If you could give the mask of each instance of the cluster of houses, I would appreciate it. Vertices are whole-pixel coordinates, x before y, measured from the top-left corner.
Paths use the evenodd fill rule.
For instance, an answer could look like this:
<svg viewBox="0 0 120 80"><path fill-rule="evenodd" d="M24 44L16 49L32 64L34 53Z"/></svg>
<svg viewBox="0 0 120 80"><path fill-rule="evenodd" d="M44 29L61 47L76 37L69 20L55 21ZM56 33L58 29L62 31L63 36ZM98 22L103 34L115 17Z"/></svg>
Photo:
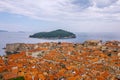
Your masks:
<svg viewBox="0 0 120 80"><path fill-rule="evenodd" d="M10 54L5 56L1 56L0 59L0 79L8 80L11 79L15 78L22 77L26 80L120 80L120 42L118 41L109 41L103 42L100 40L89 40L82 43L77 43L57 42L59 43L54 42L50 42L34 44L26 44L22 43L8 44L6 47L6 52L9 52Z"/></svg>

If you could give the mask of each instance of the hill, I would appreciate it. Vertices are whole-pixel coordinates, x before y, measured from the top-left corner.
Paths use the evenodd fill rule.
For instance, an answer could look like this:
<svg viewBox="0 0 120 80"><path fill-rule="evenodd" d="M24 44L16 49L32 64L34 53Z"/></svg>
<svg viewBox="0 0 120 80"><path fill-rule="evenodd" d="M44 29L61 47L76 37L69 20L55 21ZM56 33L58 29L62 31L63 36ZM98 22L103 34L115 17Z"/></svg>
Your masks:
<svg viewBox="0 0 120 80"><path fill-rule="evenodd" d="M0 32L9 32L5 30L4 30L0 30Z"/></svg>
<svg viewBox="0 0 120 80"><path fill-rule="evenodd" d="M57 30L56 30L49 32L42 32L36 33L34 34L29 36L29 37L36 38L48 38L49 40L49 38L53 39L53 38L57 39L61 39L72 38L76 38L76 35L74 33L70 32L60 29Z"/></svg>

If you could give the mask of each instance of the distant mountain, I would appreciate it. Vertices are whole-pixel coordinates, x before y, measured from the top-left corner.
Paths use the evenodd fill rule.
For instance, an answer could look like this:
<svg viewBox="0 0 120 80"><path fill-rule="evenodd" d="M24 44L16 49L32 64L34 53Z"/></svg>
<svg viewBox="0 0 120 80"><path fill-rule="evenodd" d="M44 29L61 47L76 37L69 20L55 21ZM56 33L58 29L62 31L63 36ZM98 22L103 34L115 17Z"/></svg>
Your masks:
<svg viewBox="0 0 120 80"><path fill-rule="evenodd" d="M20 33L26 33L23 31L17 31Z"/></svg>
<svg viewBox="0 0 120 80"><path fill-rule="evenodd" d="M0 32L9 32L5 30L4 30L0 30Z"/></svg>
<svg viewBox="0 0 120 80"><path fill-rule="evenodd" d="M54 39L52 38L59 39L63 39L72 38L76 38L76 35L74 33L70 32L60 29L57 30L56 30L49 32L42 32L36 33L32 35L28 36L34 38L42 38L51 39L49 38Z"/></svg>

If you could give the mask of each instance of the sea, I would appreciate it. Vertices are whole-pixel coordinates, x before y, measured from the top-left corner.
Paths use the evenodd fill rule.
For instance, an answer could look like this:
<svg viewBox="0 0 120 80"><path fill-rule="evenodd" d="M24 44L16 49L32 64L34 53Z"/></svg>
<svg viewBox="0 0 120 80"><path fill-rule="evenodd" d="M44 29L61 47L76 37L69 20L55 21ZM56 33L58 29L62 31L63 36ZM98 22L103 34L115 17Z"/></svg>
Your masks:
<svg viewBox="0 0 120 80"><path fill-rule="evenodd" d="M34 34L31 32L0 32L0 56L6 55L5 51L6 50L2 49L6 47L6 44L17 43L36 43L51 42L68 42L77 43L81 43L87 40L97 40L108 41L115 40L120 41L120 37L119 33L115 33L103 32L98 32L88 33L84 32L78 33L74 33L76 34L76 38L70 39L41 39L35 38L31 38L28 36Z"/></svg>

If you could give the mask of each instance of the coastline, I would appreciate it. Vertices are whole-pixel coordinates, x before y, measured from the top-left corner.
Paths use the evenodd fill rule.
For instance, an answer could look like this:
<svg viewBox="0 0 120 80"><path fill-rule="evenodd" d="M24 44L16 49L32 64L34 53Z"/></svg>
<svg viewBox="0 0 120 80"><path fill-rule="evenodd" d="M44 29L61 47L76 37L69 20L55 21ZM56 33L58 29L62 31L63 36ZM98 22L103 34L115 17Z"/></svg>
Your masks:
<svg viewBox="0 0 120 80"><path fill-rule="evenodd" d="M18 43L6 44L6 47L4 49L7 55L8 54L14 54L18 53L22 51L28 51L34 49L35 49L39 46L41 45L39 44L43 44L48 43L52 45L52 44L56 44L56 48L58 43L59 46L59 44L64 43L78 44L81 44L81 46L86 47L84 46L88 47L92 45L94 45L93 47L102 47L107 45L104 45L110 42L113 44L114 44L119 47L120 47L120 42L115 40L113 41L107 41L103 42L102 40L86 40L88 41L84 41L83 43L78 43L64 42L46 42L33 44L29 43L30 44L24 43ZM91 45L89 45L90 43Z"/></svg>
<svg viewBox="0 0 120 80"><path fill-rule="evenodd" d="M51 42L66 42L77 43L81 43L87 40L103 40L104 42L107 41L117 40L120 41L120 35L112 33L74 33L76 34L76 38L66 39L44 39L30 38L29 37L30 34L33 34L33 32L31 33L26 33L28 32L24 33L12 32L0 32L0 38L1 36L0 43L1 43L0 46L0 55L5 55L5 53L3 49L1 48L3 48L7 45L5 44L11 43L9 44L16 43L36 43Z"/></svg>

